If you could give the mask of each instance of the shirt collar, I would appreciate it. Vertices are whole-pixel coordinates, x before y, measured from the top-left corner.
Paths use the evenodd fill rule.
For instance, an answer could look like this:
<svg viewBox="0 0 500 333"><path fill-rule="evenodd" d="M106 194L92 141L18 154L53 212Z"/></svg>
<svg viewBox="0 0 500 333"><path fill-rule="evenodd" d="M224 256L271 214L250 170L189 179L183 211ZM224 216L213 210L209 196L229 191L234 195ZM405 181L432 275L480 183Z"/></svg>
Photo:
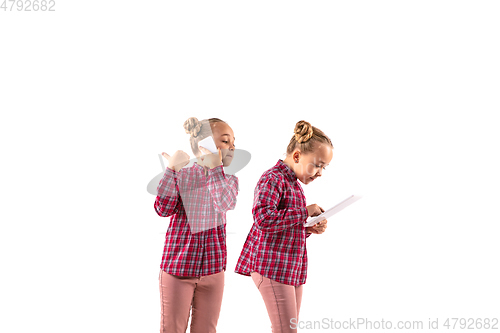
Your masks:
<svg viewBox="0 0 500 333"><path fill-rule="evenodd" d="M193 165L193 167L197 169L201 172L204 172L209 169L201 165L196 162L194 162Z"/></svg>
<svg viewBox="0 0 500 333"><path fill-rule="evenodd" d="M276 164L276 167L288 178L292 181L296 181L297 180L297 176L295 174L290 168L290 167L285 164L280 158Z"/></svg>

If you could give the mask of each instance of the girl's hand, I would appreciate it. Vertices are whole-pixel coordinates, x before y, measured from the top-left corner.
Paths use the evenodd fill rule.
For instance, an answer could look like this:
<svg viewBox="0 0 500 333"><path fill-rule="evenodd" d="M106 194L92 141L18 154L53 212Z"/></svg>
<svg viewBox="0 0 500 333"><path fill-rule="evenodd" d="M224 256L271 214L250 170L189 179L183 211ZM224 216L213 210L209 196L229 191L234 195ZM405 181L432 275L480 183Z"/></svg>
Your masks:
<svg viewBox="0 0 500 333"><path fill-rule="evenodd" d="M178 150L171 156L164 152L163 151L162 156L168 160L168 168L172 169L173 170L178 171L183 168L183 167L189 163L190 158L188 154L180 150Z"/></svg>
<svg viewBox="0 0 500 333"><path fill-rule="evenodd" d="M200 151L204 153L204 155L201 155L200 158L204 165L208 167L210 169L212 169L218 166L222 165L222 156L221 149L217 147L218 151L218 153L219 154L210 152L209 150L201 146L199 146Z"/></svg>
<svg viewBox="0 0 500 333"><path fill-rule="evenodd" d="M324 210L316 204L313 204L306 207L308 212L308 216L315 216L319 215L324 212Z"/></svg>
<svg viewBox="0 0 500 333"><path fill-rule="evenodd" d="M306 227L306 232L308 233L321 234L326 230L327 226L327 220L323 220L311 227Z"/></svg>

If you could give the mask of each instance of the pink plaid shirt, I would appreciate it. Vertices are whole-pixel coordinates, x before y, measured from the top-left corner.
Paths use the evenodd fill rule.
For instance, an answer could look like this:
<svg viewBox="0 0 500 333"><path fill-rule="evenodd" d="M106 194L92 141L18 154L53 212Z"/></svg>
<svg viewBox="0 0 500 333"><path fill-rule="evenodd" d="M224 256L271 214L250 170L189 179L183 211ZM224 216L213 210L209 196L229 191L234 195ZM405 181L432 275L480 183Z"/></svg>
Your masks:
<svg viewBox="0 0 500 333"><path fill-rule="evenodd" d="M164 249L160 267L165 272L178 276L191 276L196 277L214 274L226 269L227 256L226 243L226 211L234 209L238 192L238 177L224 174L223 165L208 170L206 177L204 167L195 162L192 167L185 167L177 172L167 168L164 175L157 188L158 192L154 205L155 210L159 216L171 216L169 227L166 233Z"/></svg>
<svg viewBox="0 0 500 333"><path fill-rule="evenodd" d="M249 276L254 271L264 276L281 283L297 286L306 282L307 265L306 236L306 230L303 224L308 216L304 192L294 173L283 161L279 160L275 166L263 173L254 191L254 202L252 211L254 222L241 252L235 271L240 274Z"/></svg>

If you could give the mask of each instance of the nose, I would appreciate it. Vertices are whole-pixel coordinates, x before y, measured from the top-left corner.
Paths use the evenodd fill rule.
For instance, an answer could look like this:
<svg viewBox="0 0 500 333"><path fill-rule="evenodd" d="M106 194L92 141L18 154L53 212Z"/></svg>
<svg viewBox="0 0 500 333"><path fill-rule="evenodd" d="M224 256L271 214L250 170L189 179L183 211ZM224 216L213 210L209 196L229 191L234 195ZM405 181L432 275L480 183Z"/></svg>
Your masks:
<svg viewBox="0 0 500 333"><path fill-rule="evenodd" d="M322 172L323 170L321 167L320 169L316 174L317 177L321 177L322 176Z"/></svg>

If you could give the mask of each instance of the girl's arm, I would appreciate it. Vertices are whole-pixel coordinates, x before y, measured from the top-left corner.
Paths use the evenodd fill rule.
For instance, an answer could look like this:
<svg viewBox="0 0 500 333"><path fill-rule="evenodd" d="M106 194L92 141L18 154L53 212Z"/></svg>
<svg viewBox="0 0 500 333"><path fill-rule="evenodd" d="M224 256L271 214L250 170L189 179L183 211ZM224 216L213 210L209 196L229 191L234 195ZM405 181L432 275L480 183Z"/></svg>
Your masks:
<svg viewBox="0 0 500 333"><path fill-rule="evenodd" d="M167 167L165 173L161 180L157 189L158 193L154 205L155 210L159 216L166 217L175 214L178 210L181 203L179 199L179 190L177 182L177 176L178 172Z"/></svg>
<svg viewBox="0 0 500 333"><path fill-rule="evenodd" d="M210 194L213 200L214 207L217 212L225 212L234 209L236 204L236 199L238 192L238 178L235 176L226 176L223 170L223 166L221 165L208 170L208 179L207 186Z"/></svg>
<svg viewBox="0 0 500 333"><path fill-rule="evenodd" d="M299 206L299 202L296 207L289 207L282 209L277 208L283 193L283 189L280 180L274 177L270 177L258 185L254 197L254 205L252 211L255 222L258 228L264 232L273 233L280 232L297 224L301 224L308 218L308 212L306 206Z"/></svg>

